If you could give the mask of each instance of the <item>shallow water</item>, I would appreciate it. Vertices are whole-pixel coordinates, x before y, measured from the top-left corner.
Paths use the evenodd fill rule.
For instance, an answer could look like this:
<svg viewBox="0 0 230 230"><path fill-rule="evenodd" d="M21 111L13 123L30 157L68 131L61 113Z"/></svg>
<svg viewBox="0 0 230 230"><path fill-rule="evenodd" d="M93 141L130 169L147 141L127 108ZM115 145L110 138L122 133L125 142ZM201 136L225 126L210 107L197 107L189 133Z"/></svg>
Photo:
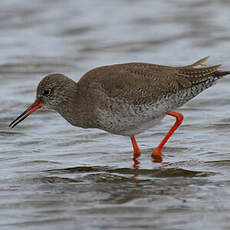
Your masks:
<svg viewBox="0 0 230 230"><path fill-rule="evenodd" d="M71 126L57 114L49 111L38 111L14 129L9 129L8 124L30 104L34 101L36 85L44 75L50 72L63 72L77 81L83 73L96 66L114 63L140 61L183 66L210 54L209 64L223 63L223 69L230 69L229 40L230 36L229 15L230 1L208 1L204 0L188 1L135 1L75 0L61 1L44 0L31 1L1 0L0 15L0 139L0 158L1 162L0 175L0 229L131 229L214 229L230 229L230 144L229 140L230 122L230 80L226 78L188 103L179 110L185 117L183 124L172 137L164 150L164 162L160 164L153 163L150 155L153 148L157 145L175 120L168 116L159 125L136 137L142 151L139 169L133 169L131 142L125 137L112 135L96 129L85 130Z"/></svg>

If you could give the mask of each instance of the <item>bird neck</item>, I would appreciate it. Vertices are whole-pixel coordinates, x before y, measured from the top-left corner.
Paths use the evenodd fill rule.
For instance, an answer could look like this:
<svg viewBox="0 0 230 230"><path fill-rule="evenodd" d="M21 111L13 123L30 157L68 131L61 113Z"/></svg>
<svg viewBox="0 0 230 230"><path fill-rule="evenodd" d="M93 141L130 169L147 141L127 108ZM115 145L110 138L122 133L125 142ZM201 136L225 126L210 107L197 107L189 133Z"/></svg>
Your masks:
<svg viewBox="0 0 230 230"><path fill-rule="evenodd" d="M90 104L87 100L87 95L81 90L76 87L74 91L69 95L68 96L65 101L59 108L58 113L60 114L72 125L84 128L92 128L93 126L91 117L92 113Z"/></svg>

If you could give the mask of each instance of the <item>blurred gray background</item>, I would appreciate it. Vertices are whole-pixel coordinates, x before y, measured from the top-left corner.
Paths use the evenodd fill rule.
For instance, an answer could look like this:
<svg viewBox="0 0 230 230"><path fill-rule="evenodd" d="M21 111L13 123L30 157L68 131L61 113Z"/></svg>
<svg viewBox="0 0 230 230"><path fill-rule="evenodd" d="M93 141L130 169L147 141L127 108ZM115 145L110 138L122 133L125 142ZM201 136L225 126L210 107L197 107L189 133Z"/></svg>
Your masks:
<svg viewBox="0 0 230 230"><path fill-rule="evenodd" d="M37 84L45 74L52 72L64 73L77 81L89 69L102 65L136 61L156 63L166 65L186 65L206 56L211 56L207 64L223 64L222 69L230 69L230 0L194 0L190 1L110 0L1 0L0 5L0 162L0 229L56 229L162 229L166 230L191 229L230 229L230 189L229 172L230 90L230 81L228 77L181 108L185 118L183 124L172 137L164 150L164 164L154 164L150 156L152 149L157 145L174 121L171 117L164 119L159 126L153 128L138 136L137 140L142 150L139 170L133 169L131 142L128 138L112 135L96 129L86 130L70 126L63 118L53 112L40 110L11 131L7 125L30 104L34 101Z"/></svg>

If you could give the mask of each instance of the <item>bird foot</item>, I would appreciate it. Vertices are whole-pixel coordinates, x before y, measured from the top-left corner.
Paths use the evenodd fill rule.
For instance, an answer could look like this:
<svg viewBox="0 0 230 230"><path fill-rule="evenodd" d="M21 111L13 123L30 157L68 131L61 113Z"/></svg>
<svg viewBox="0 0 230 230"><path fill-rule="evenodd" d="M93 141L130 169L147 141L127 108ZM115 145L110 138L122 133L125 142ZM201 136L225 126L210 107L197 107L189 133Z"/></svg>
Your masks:
<svg viewBox="0 0 230 230"><path fill-rule="evenodd" d="M140 162L137 160L140 156L141 154L140 150L138 149L140 148L136 149L135 149L133 153L133 163L134 161L133 167L136 169L140 168L139 167Z"/></svg>
<svg viewBox="0 0 230 230"><path fill-rule="evenodd" d="M139 167L140 162L137 160L138 159L134 157L133 160L134 164L133 162L133 167L134 169L138 169Z"/></svg>
<svg viewBox="0 0 230 230"><path fill-rule="evenodd" d="M157 163L161 163L162 161L162 153L160 149L158 148L154 149L154 151L152 153L152 157L154 162Z"/></svg>

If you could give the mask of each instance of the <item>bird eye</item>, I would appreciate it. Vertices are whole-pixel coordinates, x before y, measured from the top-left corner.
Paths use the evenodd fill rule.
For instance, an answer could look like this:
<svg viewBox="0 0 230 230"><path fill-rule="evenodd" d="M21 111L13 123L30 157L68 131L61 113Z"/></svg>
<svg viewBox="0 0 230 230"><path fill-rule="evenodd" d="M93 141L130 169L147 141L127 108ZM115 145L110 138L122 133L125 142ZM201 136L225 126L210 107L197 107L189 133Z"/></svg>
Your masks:
<svg viewBox="0 0 230 230"><path fill-rule="evenodd" d="M50 89L44 89L43 94L45 96L50 96L50 95L52 91L52 89L48 88Z"/></svg>

